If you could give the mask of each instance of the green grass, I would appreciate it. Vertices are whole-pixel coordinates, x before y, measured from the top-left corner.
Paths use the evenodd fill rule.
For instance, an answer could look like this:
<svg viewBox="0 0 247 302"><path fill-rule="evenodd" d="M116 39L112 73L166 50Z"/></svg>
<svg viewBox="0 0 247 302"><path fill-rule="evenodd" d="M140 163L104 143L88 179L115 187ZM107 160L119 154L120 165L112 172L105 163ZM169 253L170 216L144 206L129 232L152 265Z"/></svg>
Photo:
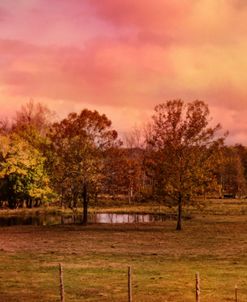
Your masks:
<svg viewBox="0 0 247 302"><path fill-rule="evenodd" d="M161 223L134 225L89 225L85 227L78 225L53 226L37 227L32 226L6 227L0 229L0 301L10 302L15 301L59 301L59 281L58 262L63 263L66 301L113 301L120 302L127 301L127 266L131 265L133 273L133 301L195 301L195 273L199 271L201 279L201 301L234 301L234 285L239 284L239 301L247 301L247 235L246 220L247 200L207 200L208 206L202 211L193 208L189 209L193 218L184 222L184 230L180 232L175 231L175 221L169 221ZM145 211L158 210L157 206L149 205L145 206L131 206L131 211ZM124 211L129 209L125 204Z"/></svg>

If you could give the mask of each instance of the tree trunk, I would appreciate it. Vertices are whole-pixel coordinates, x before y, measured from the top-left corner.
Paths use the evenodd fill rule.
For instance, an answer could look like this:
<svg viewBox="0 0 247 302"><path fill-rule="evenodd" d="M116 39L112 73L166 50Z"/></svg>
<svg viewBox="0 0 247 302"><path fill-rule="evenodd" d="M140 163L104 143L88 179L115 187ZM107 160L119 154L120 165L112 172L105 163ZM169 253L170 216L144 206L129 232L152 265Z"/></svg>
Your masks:
<svg viewBox="0 0 247 302"><path fill-rule="evenodd" d="M88 220L88 201L87 186L85 183L83 186L83 219L82 224L85 225L87 224Z"/></svg>
<svg viewBox="0 0 247 302"><path fill-rule="evenodd" d="M33 207L33 200L34 199L30 198L28 200L28 208L32 209Z"/></svg>
<svg viewBox="0 0 247 302"><path fill-rule="evenodd" d="M15 209L16 208L16 204L14 200L12 199L14 198L9 198L8 200L8 204L10 209Z"/></svg>
<svg viewBox="0 0 247 302"><path fill-rule="evenodd" d="M179 193L178 202L178 210L177 225L176 230L181 230L182 228L182 195L183 194Z"/></svg>

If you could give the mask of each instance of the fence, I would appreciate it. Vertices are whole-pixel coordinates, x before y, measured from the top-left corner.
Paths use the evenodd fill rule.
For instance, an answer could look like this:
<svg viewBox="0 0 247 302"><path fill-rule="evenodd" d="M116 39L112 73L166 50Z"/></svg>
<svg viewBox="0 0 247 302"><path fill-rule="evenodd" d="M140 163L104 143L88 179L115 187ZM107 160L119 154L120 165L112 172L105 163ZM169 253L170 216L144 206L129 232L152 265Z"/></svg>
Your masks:
<svg viewBox="0 0 247 302"><path fill-rule="evenodd" d="M126 301L131 302L133 302L132 285L132 270L130 266L129 265L127 272L127 297ZM63 281L63 267L61 263L59 263L59 275L60 295L60 300L61 302L65 302L64 279ZM201 293L200 286L200 276L198 272L197 272L195 276L195 300L196 302L200 302L200 291ZM234 297L232 301L236 302L240 302L238 298L238 287L239 286L235 285L234 293Z"/></svg>

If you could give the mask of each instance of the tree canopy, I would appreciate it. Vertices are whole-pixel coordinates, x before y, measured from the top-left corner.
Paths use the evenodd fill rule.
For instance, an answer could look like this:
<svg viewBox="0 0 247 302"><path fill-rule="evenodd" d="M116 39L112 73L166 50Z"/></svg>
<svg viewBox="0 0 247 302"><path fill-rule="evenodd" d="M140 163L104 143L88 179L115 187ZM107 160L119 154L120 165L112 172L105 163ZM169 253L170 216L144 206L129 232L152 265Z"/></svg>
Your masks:
<svg viewBox="0 0 247 302"><path fill-rule="evenodd" d="M50 136L54 153L54 182L58 189L63 200L70 200L71 208L81 201L83 202L83 222L87 224L87 213L89 194L96 190L104 176L103 174L104 162L104 154L115 145L119 144L117 137L117 132L111 128L111 121L105 115L101 115L96 111L92 111L85 109L79 114L72 113L66 118L60 122L53 125Z"/></svg>
<svg viewBox="0 0 247 302"><path fill-rule="evenodd" d="M153 172L158 182L157 190L164 195L176 201L178 208L177 230L181 230L182 212L182 205L199 191L206 188L216 182L214 171L217 162L216 159L219 154L219 150L225 138L216 136L221 128L219 124L214 127L209 126L210 118L208 106L203 101L194 101L187 104L181 100L173 100L156 106L151 126L151 131L148 140L149 153L151 156L149 162L149 167Z"/></svg>
<svg viewBox="0 0 247 302"><path fill-rule="evenodd" d="M14 134L0 135L0 171L1 193L1 199L8 199L9 207L12 208L16 207L18 203L25 201L28 203L28 206L32 207L33 201L41 202L47 200L52 192L49 183L49 178L45 170L45 159L39 151L33 147L27 142L17 135L13 133Z"/></svg>

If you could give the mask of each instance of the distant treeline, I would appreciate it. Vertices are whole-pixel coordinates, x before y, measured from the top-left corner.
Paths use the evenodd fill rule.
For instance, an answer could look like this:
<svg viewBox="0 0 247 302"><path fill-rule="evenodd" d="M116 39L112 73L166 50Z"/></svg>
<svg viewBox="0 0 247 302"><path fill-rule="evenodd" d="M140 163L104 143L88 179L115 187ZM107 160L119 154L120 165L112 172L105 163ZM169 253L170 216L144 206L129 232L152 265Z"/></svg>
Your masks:
<svg viewBox="0 0 247 302"><path fill-rule="evenodd" d="M198 101L187 103L180 100L172 100L156 106L151 120L141 129L133 129L121 142L116 131L112 128L110 120L103 114L85 109L78 113L71 113L63 120L54 123L54 114L45 106L31 101L21 108L11 122L2 119L0 129L0 206L10 208L39 206L45 203L56 203L73 208L84 205L84 221L87 222L87 208L90 200L97 200L101 198L126 198L129 202L136 201L157 200L165 203L176 204L179 210L178 217L181 213L183 204L190 201L199 196L234 197L244 197L246 193L247 171L247 148L241 145L229 146L224 145L225 135L220 135L221 129L220 124L213 127L209 124L210 116L208 107L204 102Z"/></svg>

